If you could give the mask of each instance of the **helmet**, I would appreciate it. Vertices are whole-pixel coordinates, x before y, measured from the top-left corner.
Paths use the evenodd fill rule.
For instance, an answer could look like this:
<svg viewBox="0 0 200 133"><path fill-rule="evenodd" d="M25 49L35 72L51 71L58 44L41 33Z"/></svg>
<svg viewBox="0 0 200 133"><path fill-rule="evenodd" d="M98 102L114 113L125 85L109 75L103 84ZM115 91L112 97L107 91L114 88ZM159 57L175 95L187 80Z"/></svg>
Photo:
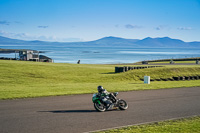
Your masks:
<svg viewBox="0 0 200 133"><path fill-rule="evenodd" d="M102 86L98 86L97 89L100 94L103 90L104 90Z"/></svg>

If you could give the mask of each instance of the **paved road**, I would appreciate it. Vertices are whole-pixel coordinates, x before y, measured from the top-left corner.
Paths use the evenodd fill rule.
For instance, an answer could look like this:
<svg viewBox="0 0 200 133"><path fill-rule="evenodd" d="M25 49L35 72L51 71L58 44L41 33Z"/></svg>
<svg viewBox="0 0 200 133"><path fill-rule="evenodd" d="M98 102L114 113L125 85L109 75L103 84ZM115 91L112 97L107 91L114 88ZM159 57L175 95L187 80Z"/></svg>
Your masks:
<svg viewBox="0 0 200 133"><path fill-rule="evenodd" d="M66 96L51 97L39 98L28 99L12 100L4 100L0 101L0 132L3 133L69 133L78 133L114 127L134 124L147 122L164 120L173 118L190 116L195 115L200 115L200 87L193 88L181 88L177 89L155 90L140 91L124 92L119 93L119 97L125 99L129 104L129 109L125 111L109 111L101 113L95 111L91 99L91 94L84 95Z"/></svg>

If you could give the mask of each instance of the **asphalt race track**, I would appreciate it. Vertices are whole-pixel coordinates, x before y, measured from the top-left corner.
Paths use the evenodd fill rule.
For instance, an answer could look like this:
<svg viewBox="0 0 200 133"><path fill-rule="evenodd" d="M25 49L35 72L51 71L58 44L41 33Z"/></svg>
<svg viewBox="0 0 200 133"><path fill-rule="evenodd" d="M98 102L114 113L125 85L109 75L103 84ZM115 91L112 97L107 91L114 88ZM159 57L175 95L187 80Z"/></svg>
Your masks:
<svg viewBox="0 0 200 133"><path fill-rule="evenodd" d="M121 126L129 125L154 121L160 121L173 118L184 117L196 115L200 115L200 87L195 87L193 88L179 88L175 89L153 90L140 91L122 92L119 93L118 97L124 99L128 102L129 106L128 110L124 111L119 111L119 110L103 112L103 113L95 111L93 105L91 98L92 98L92 94L69 96L46 97L42 98L36 98L13 100L0 100L0 133L79 133Z"/></svg>

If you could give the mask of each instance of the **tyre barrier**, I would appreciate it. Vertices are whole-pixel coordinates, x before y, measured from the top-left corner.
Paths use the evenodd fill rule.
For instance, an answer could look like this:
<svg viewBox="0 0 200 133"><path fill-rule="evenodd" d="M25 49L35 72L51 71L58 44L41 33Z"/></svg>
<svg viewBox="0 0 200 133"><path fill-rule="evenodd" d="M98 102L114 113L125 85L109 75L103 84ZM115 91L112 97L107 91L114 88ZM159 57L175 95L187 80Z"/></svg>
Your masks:
<svg viewBox="0 0 200 133"><path fill-rule="evenodd" d="M160 67L164 67L162 66L139 66L135 67L126 66L122 67L115 67L115 73L125 72L130 70L141 69L151 68Z"/></svg>
<svg viewBox="0 0 200 133"><path fill-rule="evenodd" d="M196 80L200 80L200 75L196 76L184 76L178 77L166 78L152 79L149 80L151 81L183 81ZM143 79L139 79L142 81L143 81Z"/></svg>

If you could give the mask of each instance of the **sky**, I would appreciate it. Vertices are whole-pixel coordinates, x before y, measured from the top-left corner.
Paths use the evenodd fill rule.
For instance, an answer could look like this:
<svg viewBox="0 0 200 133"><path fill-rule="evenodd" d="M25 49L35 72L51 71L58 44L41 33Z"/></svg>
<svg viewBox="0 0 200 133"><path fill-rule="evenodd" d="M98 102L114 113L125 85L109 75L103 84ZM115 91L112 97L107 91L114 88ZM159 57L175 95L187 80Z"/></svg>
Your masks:
<svg viewBox="0 0 200 133"><path fill-rule="evenodd" d="M0 0L0 36L8 37L17 39L28 40L56 41L63 42L90 41L99 39L104 37L111 36L120 37L130 39L143 39L147 37L157 38L158 37L169 37L182 40L187 42L196 41L200 41L200 0Z"/></svg>

